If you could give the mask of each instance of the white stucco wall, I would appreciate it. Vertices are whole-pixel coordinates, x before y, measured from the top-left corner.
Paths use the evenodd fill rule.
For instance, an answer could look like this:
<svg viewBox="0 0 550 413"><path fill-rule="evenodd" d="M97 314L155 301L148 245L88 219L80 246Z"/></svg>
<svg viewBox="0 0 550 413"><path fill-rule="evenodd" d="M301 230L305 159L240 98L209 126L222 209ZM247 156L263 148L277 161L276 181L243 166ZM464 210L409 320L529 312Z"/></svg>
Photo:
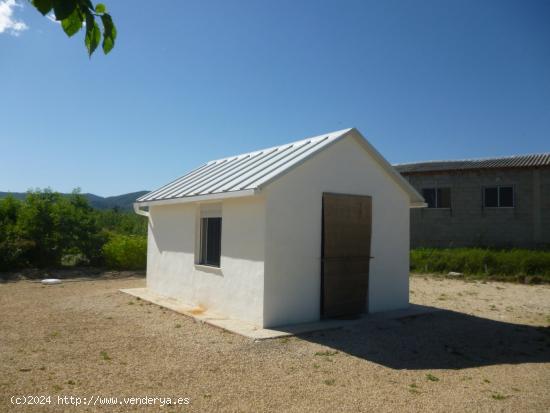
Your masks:
<svg viewBox="0 0 550 413"><path fill-rule="evenodd" d="M195 265L196 257L196 245L198 238L198 222L201 205L196 203L177 204L151 207L149 220L147 264L147 288L162 295L173 297L193 306L201 306L206 309L229 317L247 321L259 326L263 325L263 280L265 240L265 201L262 196L223 200L220 204L222 213L222 237L220 269L210 269Z"/></svg>
<svg viewBox="0 0 550 413"><path fill-rule="evenodd" d="M372 234L370 278L368 297L369 313L408 307L409 241L409 197L369 156L352 137L348 136L312 158L268 186L262 192L266 199L266 244L263 321L265 327L318 320L320 316L322 193L329 192L368 195L372 196Z"/></svg>

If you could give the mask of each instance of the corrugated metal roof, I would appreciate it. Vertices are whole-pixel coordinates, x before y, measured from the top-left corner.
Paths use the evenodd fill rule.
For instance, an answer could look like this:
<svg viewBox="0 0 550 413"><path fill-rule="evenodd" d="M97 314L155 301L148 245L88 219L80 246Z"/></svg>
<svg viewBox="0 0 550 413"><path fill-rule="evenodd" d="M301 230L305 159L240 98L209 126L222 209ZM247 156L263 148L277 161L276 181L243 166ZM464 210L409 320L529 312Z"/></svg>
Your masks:
<svg viewBox="0 0 550 413"><path fill-rule="evenodd" d="M184 198L257 189L330 144L346 135L352 129L346 129L275 147L208 162L174 181L138 198L136 202L145 202Z"/></svg>
<svg viewBox="0 0 550 413"><path fill-rule="evenodd" d="M463 170L481 169L516 168L543 167L550 166L550 153L542 153L538 154L518 155L506 157L477 159L446 161L433 161L393 165L398 172L406 174L415 173Z"/></svg>

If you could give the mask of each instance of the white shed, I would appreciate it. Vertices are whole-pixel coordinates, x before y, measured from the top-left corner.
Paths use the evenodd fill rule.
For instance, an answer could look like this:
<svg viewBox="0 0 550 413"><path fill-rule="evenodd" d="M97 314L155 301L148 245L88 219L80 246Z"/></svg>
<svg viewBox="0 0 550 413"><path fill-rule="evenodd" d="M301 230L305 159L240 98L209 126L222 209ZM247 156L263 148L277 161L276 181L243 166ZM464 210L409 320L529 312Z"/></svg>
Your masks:
<svg viewBox="0 0 550 413"><path fill-rule="evenodd" d="M424 200L365 139L357 129L346 129L280 146L209 162L168 184L139 198L134 205L136 212L148 215L147 290L231 318L247 322L259 327L268 327L315 321L325 318L406 308L409 302L409 207L424 207Z"/></svg>

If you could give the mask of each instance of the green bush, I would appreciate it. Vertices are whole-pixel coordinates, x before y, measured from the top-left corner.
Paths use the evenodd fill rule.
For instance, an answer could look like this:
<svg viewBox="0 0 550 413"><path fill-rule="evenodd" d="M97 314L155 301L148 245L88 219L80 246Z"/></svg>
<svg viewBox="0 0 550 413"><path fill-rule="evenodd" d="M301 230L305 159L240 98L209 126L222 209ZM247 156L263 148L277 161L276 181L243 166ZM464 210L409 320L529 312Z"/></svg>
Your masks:
<svg viewBox="0 0 550 413"><path fill-rule="evenodd" d="M410 267L412 272L440 273L445 274L452 271L462 273L467 277L480 278L486 278L498 280L525 281L532 282L539 281L550 282L550 251L519 249L502 250L478 248L466 248L434 249L423 248L411 250L410 261Z"/></svg>
<svg viewBox="0 0 550 413"><path fill-rule="evenodd" d="M99 227L106 230L122 234L131 235L147 235L147 219L142 216L136 214L132 211L122 211L115 209L109 210L95 210L96 217L96 221Z"/></svg>
<svg viewBox="0 0 550 413"><path fill-rule="evenodd" d="M0 271L8 271L28 267L51 268L66 266L90 265L101 266L107 263L116 263L117 268L144 268L144 255L137 253L136 241L132 240L125 243L112 237L117 234L134 235L143 240L147 231L147 219L131 212L114 210L96 210L91 207L86 199L76 190L67 196L47 189L30 191L22 201L9 196L0 200ZM121 246L110 245L107 249L111 254L108 261L104 254L103 247L110 238L112 242L119 242ZM138 260L134 263L127 261L133 255ZM125 246L131 250L125 252L119 250Z"/></svg>
<svg viewBox="0 0 550 413"><path fill-rule="evenodd" d="M107 267L117 269L123 269L132 270L145 269L146 263L147 241L146 236L112 234L107 242L103 247L103 254Z"/></svg>

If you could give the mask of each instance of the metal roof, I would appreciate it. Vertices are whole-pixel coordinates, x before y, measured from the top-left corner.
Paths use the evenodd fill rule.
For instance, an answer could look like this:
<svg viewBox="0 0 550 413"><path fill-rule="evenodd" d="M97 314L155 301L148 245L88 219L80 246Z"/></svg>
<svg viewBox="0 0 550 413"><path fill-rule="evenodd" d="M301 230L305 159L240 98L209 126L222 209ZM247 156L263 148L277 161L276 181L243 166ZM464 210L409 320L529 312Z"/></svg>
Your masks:
<svg viewBox="0 0 550 413"><path fill-rule="evenodd" d="M280 175L344 136L353 129L346 129L308 138L296 142L208 162L174 181L140 197L135 201L139 203L153 201L170 200L226 193L234 193L249 190L255 190L268 183Z"/></svg>
<svg viewBox="0 0 550 413"><path fill-rule="evenodd" d="M397 164L393 166L397 171L403 174L448 171L463 170L486 169L528 168L533 167L546 167L550 166L550 153L519 155L505 157L446 161L433 161L402 164Z"/></svg>

